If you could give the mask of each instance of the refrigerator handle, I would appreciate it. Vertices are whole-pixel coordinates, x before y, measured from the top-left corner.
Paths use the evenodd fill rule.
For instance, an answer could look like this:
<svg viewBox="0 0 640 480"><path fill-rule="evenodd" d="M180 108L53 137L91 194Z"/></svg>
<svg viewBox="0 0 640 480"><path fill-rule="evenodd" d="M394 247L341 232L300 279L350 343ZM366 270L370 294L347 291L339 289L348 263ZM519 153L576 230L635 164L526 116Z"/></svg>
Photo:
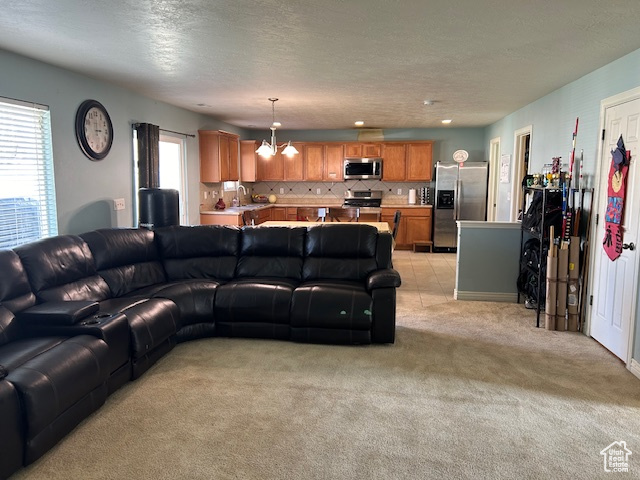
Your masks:
<svg viewBox="0 0 640 480"><path fill-rule="evenodd" d="M453 214L454 220L458 220L458 218L460 207L460 179L456 180L456 188L454 192L455 197L454 206L454 210Z"/></svg>

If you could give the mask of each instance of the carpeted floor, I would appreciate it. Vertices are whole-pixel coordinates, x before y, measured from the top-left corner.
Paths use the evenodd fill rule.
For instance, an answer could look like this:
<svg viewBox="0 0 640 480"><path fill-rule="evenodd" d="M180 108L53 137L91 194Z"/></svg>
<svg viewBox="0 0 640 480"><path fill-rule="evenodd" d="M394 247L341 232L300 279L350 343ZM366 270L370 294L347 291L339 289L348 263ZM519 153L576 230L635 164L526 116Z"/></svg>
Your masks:
<svg viewBox="0 0 640 480"><path fill-rule="evenodd" d="M206 339L179 345L140 379L123 387L108 399L106 404L36 463L15 475L15 479L301 479L469 479L640 478L640 417L640 380L627 371L622 363L585 335L534 328L534 313L514 304L445 301L424 307L420 290L404 289L398 308L397 342L393 345L346 347L244 339ZM600 450L622 439L631 451L631 474L605 474Z"/></svg>

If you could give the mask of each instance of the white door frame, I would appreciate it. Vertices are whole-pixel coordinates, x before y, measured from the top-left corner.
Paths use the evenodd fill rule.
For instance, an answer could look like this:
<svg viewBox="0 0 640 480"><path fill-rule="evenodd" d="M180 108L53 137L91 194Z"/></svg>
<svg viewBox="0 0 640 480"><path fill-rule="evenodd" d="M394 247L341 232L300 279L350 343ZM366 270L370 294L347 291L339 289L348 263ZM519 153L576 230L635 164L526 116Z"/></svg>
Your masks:
<svg viewBox="0 0 640 480"><path fill-rule="evenodd" d="M600 110L599 133L606 127L605 122L605 115L608 108L640 98L640 86L605 99L601 100ZM588 288L589 296L593 295L593 277L596 258L596 249L601 247L600 241L596 236L597 229L594 216L589 234L590 255L589 262ZM599 205L600 185L600 179L603 174L603 166L601 160L605 143L600 133L599 135L597 155L596 173L594 179L594 192L593 196L594 202L594 213L598 213L602 207ZM630 323L626 364L630 370L633 351L633 344L635 333L635 320L638 308L637 287L635 284L632 294L632 317ZM585 332L591 337L591 307L587 303L587 309L585 317Z"/></svg>
<svg viewBox="0 0 640 480"><path fill-rule="evenodd" d="M487 203L487 221L496 221L498 194L499 173L500 161L500 137L496 137L490 140L489 153L489 170L490 174L489 183Z"/></svg>
<svg viewBox="0 0 640 480"><path fill-rule="evenodd" d="M511 212L510 219L512 222L517 221L518 212L522 202L522 189L520 172L522 171L524 163L523 146L523 139L529 134L530 146L530 150L531 152L532 129L532 124L514 131L514 150L512 170Z"/></svg>

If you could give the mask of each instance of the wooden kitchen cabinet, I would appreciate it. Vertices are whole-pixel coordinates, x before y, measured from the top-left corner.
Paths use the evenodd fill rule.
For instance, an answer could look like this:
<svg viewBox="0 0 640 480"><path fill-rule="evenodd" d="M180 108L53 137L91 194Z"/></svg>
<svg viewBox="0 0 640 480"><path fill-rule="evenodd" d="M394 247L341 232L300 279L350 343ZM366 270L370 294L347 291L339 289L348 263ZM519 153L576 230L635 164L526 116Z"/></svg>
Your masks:
<svg viewBox="0 0 640 480"><path fill-rule="evenodd" d="M300 181L304 180L304 143L292 143L300 153L289 157L282 154L282 148L274 157L261 157L256 152L261 143L254 140L242 140L240 144L241 172L241 181L246 182L251 182L275 180L280 181Z"/></svg>
<svg viewBox="0 0 640 480"><path fill-rule="evenodd" d="M200 181L206 183L217 183L225 181L237 181L239 177L239 136L234 134L222 131L211 131L199 130L200 172Z"/></svg>
<svg viewBox="0 0 640 480"><path fill-rule="evenodd" d="M402 143L387 143L389 144L384 144L382 152L383 163L382 168L382 177L383 181L406 181L406 146Z"/></svg>
<svg viewBox="0 0 640 480"><path fill-rule="evenodd" d="M286 221L287 219L287 208L285 207L272 207L271 210L271 220L280 221Z"/></svg>
<svg viewBox="0 0 640 480"><path fill-rule="evenodd" d="M348 157L373 158L381 156L382 145L379 143L345 143L345 149L344 156Z"/></svg>
<svg viewBox="0 0 640 480"><path fill-rule="evenodd" d="M305 147L303 143L292 142L292 145L297 149L299 153L291 156L281 155L284 163L284 181L300 181L304 180Z"/></svg>
<svg viewBox="0 0 640 480"><path fill-rule="evenodd" d="M398 208L382 207L381 221L386 222L393 228L393 221L396 210L400 210L401 216L398 232L395 242L395 248L400 250L405 249L413 249L414 243L418 242L431 241L432 217L432 207L426 207Z"/></svg>
<svg viewBox="0 0 640 480"><path fill-rule="evenodd" d="M284 157L279 150L274 156L263 157L257 154L257 181L284 181Z"/></svg>
<svg viewBox="0 0 640 480"><path fill-rule="evenodd" d="M432 178L433 167L432 156L432 142L424 142L420 143L409 143L406 147L406 157L407 161L406 176L407 181L430 181Z"/></svg>
<svg viewBox="0 0 640 480"><path fill-rule="evenodd" d="M324 181L329 181L334 182L343 180L344 150L343 144L326 144L325 149L325 158Z"/></svg>
<svg viewBox="0 0 640 480"><path fill-rule="evenodd" d="M384 143L382 151L383 165L383 181L408 181L412 182L425 181L430 181L432 177L432 154L433 142L427 141L422 142L408 143L394 142Z"/></svg>
<svg viewBox="0 0 640 480"><path fill-rule="evenodd" d="M325 144L310 143L305 145L304 149L305 174L304 179L308 181L324 181L325 150Z"/></svg>
<svg viewBox="0 0 640 480"><path fill-rule="evenodd" d="M258 156L256 152L255 152L260 145L260 142L253 140L240 140L240 178L241 182L254 182L258 181L257 176L257 162Z"/></svg>
<svg viewBox="0 0 640 480"><path fill-rule="evenodd" d="M242 217L239 213L227 214L217 214L213 215L207 214L200 214L200 225L229 225L242 226Z"/></svg>

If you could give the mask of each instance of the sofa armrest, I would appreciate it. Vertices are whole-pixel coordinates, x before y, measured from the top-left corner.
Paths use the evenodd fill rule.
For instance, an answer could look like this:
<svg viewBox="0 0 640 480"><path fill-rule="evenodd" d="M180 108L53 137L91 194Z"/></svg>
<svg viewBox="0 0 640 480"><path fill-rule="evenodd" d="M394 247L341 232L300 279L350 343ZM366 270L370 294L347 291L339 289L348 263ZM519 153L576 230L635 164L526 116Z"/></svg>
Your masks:
<svg viewBox="0 0 640 480"><path fill-rule="evenodd" d="M19 321L29 325L73 325L78 323L95 313L99 310L99 303L90 301L57 301L55 302L47 302L33 306L21 312L18 316Z"/></svg>
<svg viewBox="0 0 640 480"><path fill-rule="evenodd" d="M371 273L367 278L366 283L366 287L368 291L380 288L398 288L401 284L401 278L399 273L393 269L383 269L381 270L377 270Z"/></svg>

